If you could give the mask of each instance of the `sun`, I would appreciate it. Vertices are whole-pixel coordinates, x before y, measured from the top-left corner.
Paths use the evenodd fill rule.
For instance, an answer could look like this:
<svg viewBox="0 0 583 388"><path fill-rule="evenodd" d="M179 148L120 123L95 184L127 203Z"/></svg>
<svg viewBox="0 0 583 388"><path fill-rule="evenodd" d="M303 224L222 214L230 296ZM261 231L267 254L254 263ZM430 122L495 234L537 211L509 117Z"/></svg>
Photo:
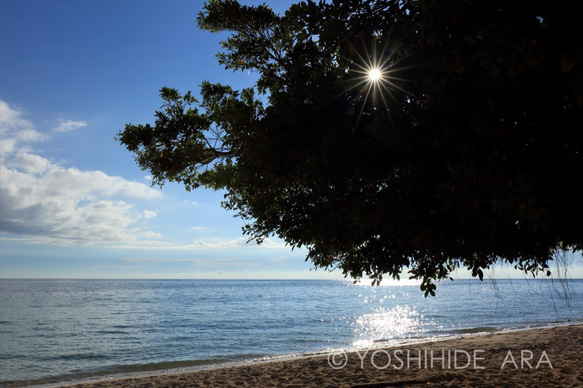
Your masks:
<svg viewBox="0 0 583 388"><path fill-rule="evenodd" d="M387 113L392 123L393 121L390 106L403 104L397 94L403 93L407 95L412 95L402 85L408 81L398 75L412 66L401 67L397 65L404 59L394 57L396 50L390 50L386 42L380 51L377 46L379 42L373 42L370 52L363 43L363 50L357 50L353 45L351 52L356 54L356 58L349 58L349 68L345 71L350 74L345 92L355 91L355 109L359 105L360 110L356 119L355 128L357 127L363 114L369 115L376 110L379 114L382 110Z"/></svg>
<svg viewBox="0 0 583 388"><path fill-rule="evenodd" d="M367 76L368 76L368 80L372 82L377 82L381 80L383 76L383 74L380 68L376 67L374 67L369 70Z"/></svg>
<svg viewBox="0 0 583 388"><path fill-rule="evenodd" d="M381 80L382 77L383 79L383 73L380 68L376 67L374 67L368 71L368 80L372 82L377 82Z"/></svg>

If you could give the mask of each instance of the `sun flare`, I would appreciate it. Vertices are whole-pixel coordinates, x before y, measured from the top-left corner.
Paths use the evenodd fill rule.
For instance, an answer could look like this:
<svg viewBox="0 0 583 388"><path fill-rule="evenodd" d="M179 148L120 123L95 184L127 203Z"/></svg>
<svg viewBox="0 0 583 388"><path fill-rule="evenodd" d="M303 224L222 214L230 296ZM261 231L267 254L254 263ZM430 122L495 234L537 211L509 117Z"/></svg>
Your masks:
<svg viewBox="0 0 583 388"><path fill-rule="evenodd" d="M352 74L346 92L355 90L355 111L359 110L354 127L358 127L360 120L364 114L369 115L374 111L381 112L383 107L391 122L394 126L390 105L402 105L402 100L399 94L411 95L404 87L404 83L408 81L400 76L401 72L412 66L398 67L403 58L394 58L395 49L389 49L387 42L380 51L375 42L370 52L364 44L360 52L353 46L351 52L356 54L357 59L349 58L350 67L347 71Z"/></svg>
<svg viewBox="0 0 583 388"><path fill-rule="evenodd" d="M369 81L374 82L375 82L379 81L382 77L382 71L377 67L373 67L375 68L371 68L368 72L368 77Z"/></svg>

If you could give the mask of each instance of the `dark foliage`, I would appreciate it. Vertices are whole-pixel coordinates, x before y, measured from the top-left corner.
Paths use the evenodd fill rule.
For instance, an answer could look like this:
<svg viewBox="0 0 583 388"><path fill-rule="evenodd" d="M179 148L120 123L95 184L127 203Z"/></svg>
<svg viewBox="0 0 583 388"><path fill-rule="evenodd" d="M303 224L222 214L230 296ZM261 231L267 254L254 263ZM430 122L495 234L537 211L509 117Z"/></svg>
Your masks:
<svg viewBox="0 0 583 388"><path fill-rule="evenodd" d="M385 273L396 279L407 266L415 278L422 279L422 291L434 294L434 280L446 278L453 269L464 266L482 279L482 270L501 260L532 274L548 270L548 263L558 251L583 251L583 49L583 1L414 0L304 2L292 6L284 15L275 15L267 6L249 7L230 1L210 1L197 19L202 30L232 32L217 59L228 69L257 71L259 78L254 88L237 91L221 84L202 83L200 103L167 87L160 90L164 103L153 126L128 124L117 139L136 155L139 166L150 171L159 185L167 180L181 182L189 189L200 185L227 190L224 206L249 221L244 232L257 241L276 234L293 247L306 246L315 267L338 268L353 279L367 276L378 282ZM379 67L383 78L371 82L364 73L368 67Z"/></svg>

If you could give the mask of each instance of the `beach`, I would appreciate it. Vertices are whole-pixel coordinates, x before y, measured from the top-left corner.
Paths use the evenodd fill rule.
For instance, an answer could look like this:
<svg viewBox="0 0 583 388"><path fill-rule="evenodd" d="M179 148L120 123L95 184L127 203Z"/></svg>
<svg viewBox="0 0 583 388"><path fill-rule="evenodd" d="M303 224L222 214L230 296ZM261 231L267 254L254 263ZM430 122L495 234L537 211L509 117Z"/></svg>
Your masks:
<svg viewBox="0 0 583 388"><path fill-rule="evenodd" d="M413 344L404 344L393 347L364 349L354 352L337 351L333 354L257 363L191 372L162 372L152 375L138 377L116 378L88 383L68 385L78 388L141 387L354 387L506 387L583 387L583 325L573 325L485 334L478 334L452 339Z"/></svg>
<svg viewBox="0 0 583 388"><path fill-rule="evenodd" d="M581 326L583 319L583 280L573 280L566 284L541 281L511 280L497 282L459 281L441 284L437 297L424 298L415 284L374 287L334 281L182 280L2 280L0 335L0 386L13 387L94 384L98 386L157 387L185 386L200 387L240 386L269 387L388 385L399 386L477 386L581 386ZM346 355L340 351L327 357L331 349L344 349L354 351ZM538 328L531 331L510 331L518 328Z"/></svg>

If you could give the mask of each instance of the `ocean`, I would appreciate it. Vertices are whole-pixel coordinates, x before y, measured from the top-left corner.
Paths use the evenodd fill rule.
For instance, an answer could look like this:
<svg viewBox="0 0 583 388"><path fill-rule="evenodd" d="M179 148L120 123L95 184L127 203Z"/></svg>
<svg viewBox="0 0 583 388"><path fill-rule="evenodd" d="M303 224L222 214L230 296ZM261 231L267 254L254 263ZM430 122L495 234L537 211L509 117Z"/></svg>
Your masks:
<svg viewBox="0 0 583 388"><path fill-rule="evenodd" d="M519 280L499 279L495 281L461 280L443 282L438 285L437 296L424 298L417 283L389 283L373 288L368 283L354 284L350 281L282 280L32 280L0 279L0 386L15 386L75 381L91 377L176 368L199 367L327 352L333 349L346 349L419 340L437 337L583 322L583 280Z"/></svg>

